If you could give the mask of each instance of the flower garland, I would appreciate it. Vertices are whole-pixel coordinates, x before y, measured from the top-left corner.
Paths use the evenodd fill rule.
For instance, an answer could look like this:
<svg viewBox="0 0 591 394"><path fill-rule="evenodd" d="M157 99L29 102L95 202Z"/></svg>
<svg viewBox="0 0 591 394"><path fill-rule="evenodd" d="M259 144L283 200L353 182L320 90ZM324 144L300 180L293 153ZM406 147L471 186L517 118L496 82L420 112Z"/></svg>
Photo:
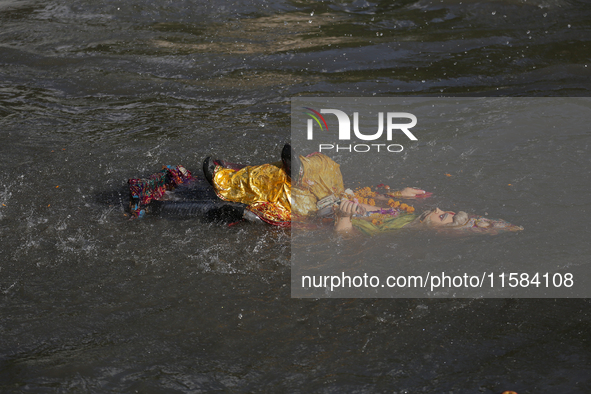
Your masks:
<svg viewBox="0 0 591 394"><path fill-rule="evenodd" d="M377 193L372 191L370 187L364 187L362 188L356 189L354 192L355 197L359 203L367 204L368 205L374 206L376 205L374 197L375 198L377 194Z"/></svg>
<svg viewBox="0 0 591 394"><path fill-rule="evenodd" d="M415 208L405 203L400 203L400 201L396 201L389 198L388 203L390 207L398 209L403 210L409 213L413 213L415 210Z"/></svg>
<svg viewBox="0 0 591 394"><path fill-rule="evenodd" d="M360 203L366 204L372 206L376 206L375 198L379 195L377 192L371 190L371 188L366 186L366 187L359 188L354 191L355 199ZM405 203L391 199L389 199L387 203L390 208L411 213L415 212L415 208ZM381 184L376 187L383 187L388 190L390 189L389 186L385 186ZM381 215L385 214L384 212L380 212Z"/></svg>

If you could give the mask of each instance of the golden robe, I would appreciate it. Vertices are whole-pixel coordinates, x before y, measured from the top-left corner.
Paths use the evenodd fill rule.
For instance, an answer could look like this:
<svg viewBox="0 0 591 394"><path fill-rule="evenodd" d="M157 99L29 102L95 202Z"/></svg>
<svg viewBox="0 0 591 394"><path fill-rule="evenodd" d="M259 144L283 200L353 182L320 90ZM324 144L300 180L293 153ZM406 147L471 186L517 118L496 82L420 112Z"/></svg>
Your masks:
<svg viewBox="0 0 591 394"><path fill-rule="evenodd" d="M281 226L289 226L292 219L292 208L296 217L302 219L316 212L318 200L333 194L340 198L344 191L342 176L339 165L331 159L321 153L315 153L305 157L299 156L301 166L297 184L293 188L293 201L291 179L282 168L281 162L256 166L248 166L238 170L228 169L218 165L215 169L213 178L214 190L220 199L247 204L247 209L255 214L264 221L271 224Z"/></svg>
<svg viewBox="0 0 591 394"><path fill-rule="evenodd" d="M256 166L248 166L238 170L228 169L218 165L214 171L213 182L215 191L219 198L224 200L242 203L248 205L247 209L255 214L264 221L271 224L281 226L289 226L291 221L291 179L282 168L282 162L267 164Z"/></svg>

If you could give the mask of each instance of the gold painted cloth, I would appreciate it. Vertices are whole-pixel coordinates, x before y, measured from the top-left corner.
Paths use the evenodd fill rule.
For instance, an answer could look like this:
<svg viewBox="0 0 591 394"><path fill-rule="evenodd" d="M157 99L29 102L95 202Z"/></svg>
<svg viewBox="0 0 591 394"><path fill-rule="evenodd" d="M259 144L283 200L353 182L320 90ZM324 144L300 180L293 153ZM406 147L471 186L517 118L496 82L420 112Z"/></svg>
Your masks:
<svg viewBox="0 0 591 394"><path fill-rule="evenodd" d="M340 198L344 193L344 189L342 175L340 169L340 165L325 155L320 153L314 153L305 157L299 156L301 163L299 179L293 190L293 213L295 217L302 218L316 213L318 201L333 194Z"/></svg>
<svg viewBox="0 0 591 394"><path fill-rule="evenodd" d="M282 168L281 162L256 166L248 166L238 170L228 169L218 165L214 171L213 182L215 191L220 199L247 204L247 209L254 213L267 223L282 226L289 226L292 219L292 207L294 216L302 219L317 212L317 202L322 199L333 194L340 198L344 192L343 180L339 165L325 155L318 153L314 153L305 157L299 156L301 163L299 178L297 184L292 190L291 179ZM292 192L294 197L292 201Z"/></svg>
<svg viewBox="0 0 591 394"><path fill-rule="evenodd" d="M291 221L291 179L282 168L282 162L267 164L256 166L248 166L238 170L228 169L218 165L214 171L213 182L215 191L219 198L224 200L242 203L248 205L247 209L254 213L267 223L280 226L289 226Z"/></svg>

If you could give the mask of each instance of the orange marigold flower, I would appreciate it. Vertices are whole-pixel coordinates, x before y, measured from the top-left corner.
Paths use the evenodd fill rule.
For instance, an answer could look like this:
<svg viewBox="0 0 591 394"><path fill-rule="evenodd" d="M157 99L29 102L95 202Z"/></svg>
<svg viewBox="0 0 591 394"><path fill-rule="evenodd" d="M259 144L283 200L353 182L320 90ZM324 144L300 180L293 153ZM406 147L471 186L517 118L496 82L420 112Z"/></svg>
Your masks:
<svg viewBox="0 0 591 394"><path fill-rule="evenodd" d="M371 191L371 188L369 187L362 187L364 188L357 189L355 192L355 194L358 198L363 197L375 197L376 195L376 193Z"/></svg>

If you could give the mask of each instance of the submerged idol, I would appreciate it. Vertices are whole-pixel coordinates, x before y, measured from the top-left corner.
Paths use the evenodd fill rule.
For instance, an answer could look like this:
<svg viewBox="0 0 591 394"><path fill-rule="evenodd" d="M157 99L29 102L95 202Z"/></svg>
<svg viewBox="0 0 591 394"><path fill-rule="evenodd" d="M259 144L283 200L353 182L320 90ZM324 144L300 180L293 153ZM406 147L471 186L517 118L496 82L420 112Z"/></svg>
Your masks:
<svg viewBox="0 0 591 394"><path fill-rule="evenodd" d="M213 220L234 223L242 220L263 222L280 227L288 227L295 223L304 226L308 223L334 221L336 231L345 232L355 229L369 235L401 228L425 228L494 234L503 231L517 231L523 229L503 221L470 216L464 212L453 213L435 209L416 216L414 208L391 199L415 199L428 197L432 194L416 188L407 188L393 192L388 189L383 193L371 192L369 198L365 198L345 187L339 165L323 153L313 153L306 156L296 155L289 143L281 151L281 161L264 165L246 166L208 157L203 161L203 170L207 184L195 177L184 166L168 167L146 179L129 179L131 217L142 217L148 212L159 213L171 212L188 216L201 216Z"/></svg>

